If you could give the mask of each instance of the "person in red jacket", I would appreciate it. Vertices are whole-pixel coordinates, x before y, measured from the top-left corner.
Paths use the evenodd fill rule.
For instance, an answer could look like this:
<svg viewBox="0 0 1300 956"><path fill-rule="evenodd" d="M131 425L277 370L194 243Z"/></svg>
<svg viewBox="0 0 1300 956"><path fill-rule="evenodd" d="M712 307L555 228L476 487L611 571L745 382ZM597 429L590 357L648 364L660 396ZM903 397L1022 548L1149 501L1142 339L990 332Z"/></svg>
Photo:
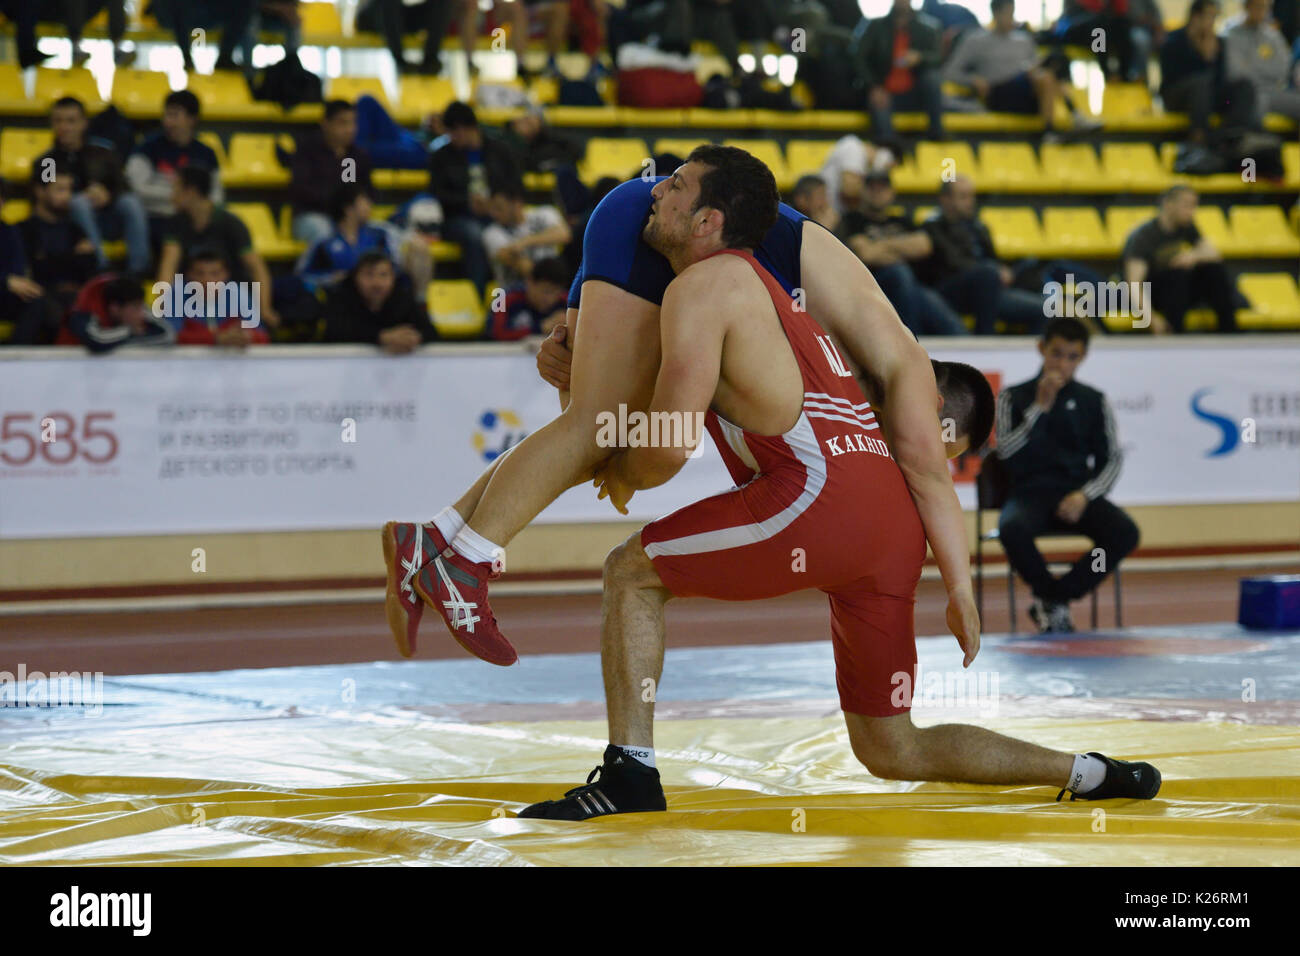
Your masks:
<svg viewBox="0 0 1300 956"><path fill-rule="evenodd" d="M184 316L177 337L177 344L196 345L217 345L240 348L253 344L268 344L269 336L259 319L253 327L246 327L243 316L226 314L228 310L221 305L228 298L220 295L206 295L207 290L220 290L232 279L229 265L219 251L202 249L191 255L186 265L184 274L187 297L191 282L205 289L203 316ZM208 308L209 300L217 304L215 308Z"/></svg>
<svg viewBox="0 0 1300 956"><path fill-rule="evenodd" d="M55 345L83 345L93 353L104 353L125 345L167 345L175 341L175 332L169 324L145 306L143 286L133 277L108 273L91 280L81 289L68 315L67 323L60 331Z"/></svg>

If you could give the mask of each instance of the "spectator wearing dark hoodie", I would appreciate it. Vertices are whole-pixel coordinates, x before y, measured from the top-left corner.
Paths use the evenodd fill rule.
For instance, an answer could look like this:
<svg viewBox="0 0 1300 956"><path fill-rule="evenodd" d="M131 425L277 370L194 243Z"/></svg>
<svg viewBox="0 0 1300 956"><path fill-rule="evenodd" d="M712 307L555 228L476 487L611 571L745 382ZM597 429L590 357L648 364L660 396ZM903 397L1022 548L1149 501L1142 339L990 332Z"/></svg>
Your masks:
<svg viewBox="0 0 1300 956"><path fill-rule="evenodd" d="M0 221L0 318L15 323L10 340L12 344L28 345L48 343L48 331L45 327L47 308L44 287L30 278L21 233L17 227Z"/></svg>
<svg viewBox="0 0 1300 956"><path fill-rule="evenodd" d="M167 220L176 213L173 197L174 182L180 170L188 166L200 166L212 173L212 198L218 205L224 201L220 177L219 158L210 147L195 137L200 117L200 103L196 95L186 89L169 93L164 101L160 130L148 136L127 160L124 172L126 181L139 198L149 218L150 234L159 242Z"/></svg>
<svg viewBox="0 0 1300 956"><path fill-rule="evenodd" d="M107 268L108 262L103 250L103 238L124 238L127 246L128 270L138 274L146 274L151 257L147 216L139 198L130 190L122 172L122 162L114 150L88 141L86 134L88 123L83 104L73 97L63 97L55 102L50 112L55 144L40 159L52 159L57 167L68 169L74 181L74 194L70 208L74 218L94 243L102 268Z"/></svg>
<svg viewBox="0 0 1300 956"><path fill-rule="evenodd" d="M143 287L138 279L109 273L91 280L80 292L56 343L60 345L83 345L93 353L104 353L126 345L165 345L174 343L176 332L166 319L157 317L145 306Z"/></svg>
<svg viewBox="0 0 1300 956"><path fill-rule="evenodd" d="M18 225L32 280L44 289L47 312L46 328L51 339L62 323L64 314L71 306L81 288L97 272L98 262L94 247L82 228L72 219L69 209L72 192L72 177L54 167L50 169L51 177L47 182L43 175L45 171L38 160L34 165L30 188L33 199L31 216ZM47 340L46 333L38 335L42 341Z"/></svg>
<svg viewBox="0 0 1300 956"><path fill-rule="evenodd" d="M568 288L573 276L561 257L551 257L535 263L528 277L520 284L507 289L499 308L493 307L489 317L489 334L492 339L500 341L516 340L531 335L549 334L557 323L563 323L566 317Z"/></svg>
<svg viewBox="0 0 1300 956"><path fill-rule="evenodd" d="M337 99L326 102L319 130L307 135L299 143L289 163L290 175L289 196L293 211L293 237L310 245L334 233L334 222L331 217L333 195L343 183L354 183L367 190L371 187L372 163L368 150L356 144L357 116L354 104Z"/></svg>
<svg viewBox="0 0 1300 956"><path fill-rule="evenodd" d="M432 152L430 159L430 189L442 207L444 215L443 237L460 245L465 270L482 295L491 274L491 267L483 241L483 231L490 221L488 210L490 196L496 187L520 181L521 176L510 147L484 134L471 107L461 102L452 102L444 111L442 121L447 141Z"/></svg>
<svg viewBox="0 0 1300 956"><path fill-rule="evenodd" d="M866 82L873 133L879 137L893 137L892 114L895 110L922 109L929 117L929 139L936 140L943 138L940 69L941 25L928 15L912 10L911 0L895 0L890 13L869 23L863 36L861 64Z"/></svg>
<svg viewBox="0 0 1300 956"><path fill-rule="evenodd" d="M1214 30L1220 7L1216 0L1192 0L1186 26L1170 32L1160 51L1161 79L1160 94L1166 111L1187 112L1190 126L1189 142L1200 144L1207 143L1211 114L1220 113L1222 126L1246 130L1256 125L1257 95L1249 79L1229 79L1225 46Z"/></svg>
<svg viewBox="0 0 1300 956"><path fill-rule="evenodd" d="M407 284L399 282L392 260L377 248L362 253L352 271L330 291L326 302L324 340L328 342L377 344L389 354L405 354L438 337L425 310L416 303Z"/></svg>

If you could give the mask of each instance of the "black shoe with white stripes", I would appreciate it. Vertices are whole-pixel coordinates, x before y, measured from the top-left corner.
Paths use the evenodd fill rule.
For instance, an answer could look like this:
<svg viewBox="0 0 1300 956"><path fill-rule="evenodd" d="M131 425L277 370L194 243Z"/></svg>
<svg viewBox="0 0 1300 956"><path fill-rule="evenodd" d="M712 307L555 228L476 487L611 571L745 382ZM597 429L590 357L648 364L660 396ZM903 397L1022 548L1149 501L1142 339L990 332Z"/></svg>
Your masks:
<svg viewBox="0 0 1300 956"><path fill-rule="evenodd" d="M611 743L603 754L603 763L588 775L587 784L567 791L564 798L530 805L519 812L518 817L576 821L607 814L658 811L666 811L666 804L657 769L649 767L626 755ZM600 779L595 783L591 782L598 774Z"/></svg>
<svg viewBox="0 0 1300 956"><path fill-rule="evenodd" d="M1153 765L1145 762L1130 762L1107 757L1097 752L1089 752L1086 756L1098 758L1106 764L1106 774L1102 783L1091 790L1077 794L1067 787L1061 790L1057 798L1058 803L1067 791L1071 793L1070 799L1094 800L1120 798L1152 799L1158 794L1162 781L1160 773Z"/></svg>

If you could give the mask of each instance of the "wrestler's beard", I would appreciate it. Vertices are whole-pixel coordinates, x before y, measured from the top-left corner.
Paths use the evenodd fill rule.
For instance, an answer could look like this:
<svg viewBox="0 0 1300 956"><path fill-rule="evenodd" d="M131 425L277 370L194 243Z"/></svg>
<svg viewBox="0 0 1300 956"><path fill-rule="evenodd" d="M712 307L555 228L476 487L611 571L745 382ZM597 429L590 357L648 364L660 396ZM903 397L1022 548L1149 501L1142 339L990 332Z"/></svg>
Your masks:
<svg viewBox="0 0 1300 956"><path fill-rule="evenodd" d="M650 247L671 260L673 254L683 243L676 237L667 234L657 214L646 226L643 232L643 238Z"/></svg>

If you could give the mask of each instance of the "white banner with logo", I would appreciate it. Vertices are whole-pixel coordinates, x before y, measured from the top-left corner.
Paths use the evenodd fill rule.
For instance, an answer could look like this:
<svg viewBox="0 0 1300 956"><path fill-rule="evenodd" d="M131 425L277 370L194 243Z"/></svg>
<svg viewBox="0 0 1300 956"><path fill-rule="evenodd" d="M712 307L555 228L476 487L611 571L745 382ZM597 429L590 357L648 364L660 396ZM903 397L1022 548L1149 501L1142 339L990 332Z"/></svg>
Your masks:
<svg viewBox="0 0 1300 956"><path fill-rule="evenodd" d="M15 538L376 527L388 518L427 518L459 496L494 457L552 419L559 409L554 392L537 378L533 356L516 347L446 346L395 359L355 348L284 347L230 357L199 349L102 357L62 353L54 358L0 352L0 537ZM1256 346L1245 337L1160 347L1099 342L1081 367L1079 378L1107 393L1116 415L1126 461L1112 497L1122 505L1300 499L1300 341L1271 339ZM646 521L732 485L714 449L710 446L667 485L633 497L630 517ZM1032 341L1000 340L996 348L928 340L934 357L966 360L1003 385L1031 378L1039 367ZM563 494L538 520L583 521L621 519L588 485ZM957 482L964 507L974 507L969 474Z"/></svg>

